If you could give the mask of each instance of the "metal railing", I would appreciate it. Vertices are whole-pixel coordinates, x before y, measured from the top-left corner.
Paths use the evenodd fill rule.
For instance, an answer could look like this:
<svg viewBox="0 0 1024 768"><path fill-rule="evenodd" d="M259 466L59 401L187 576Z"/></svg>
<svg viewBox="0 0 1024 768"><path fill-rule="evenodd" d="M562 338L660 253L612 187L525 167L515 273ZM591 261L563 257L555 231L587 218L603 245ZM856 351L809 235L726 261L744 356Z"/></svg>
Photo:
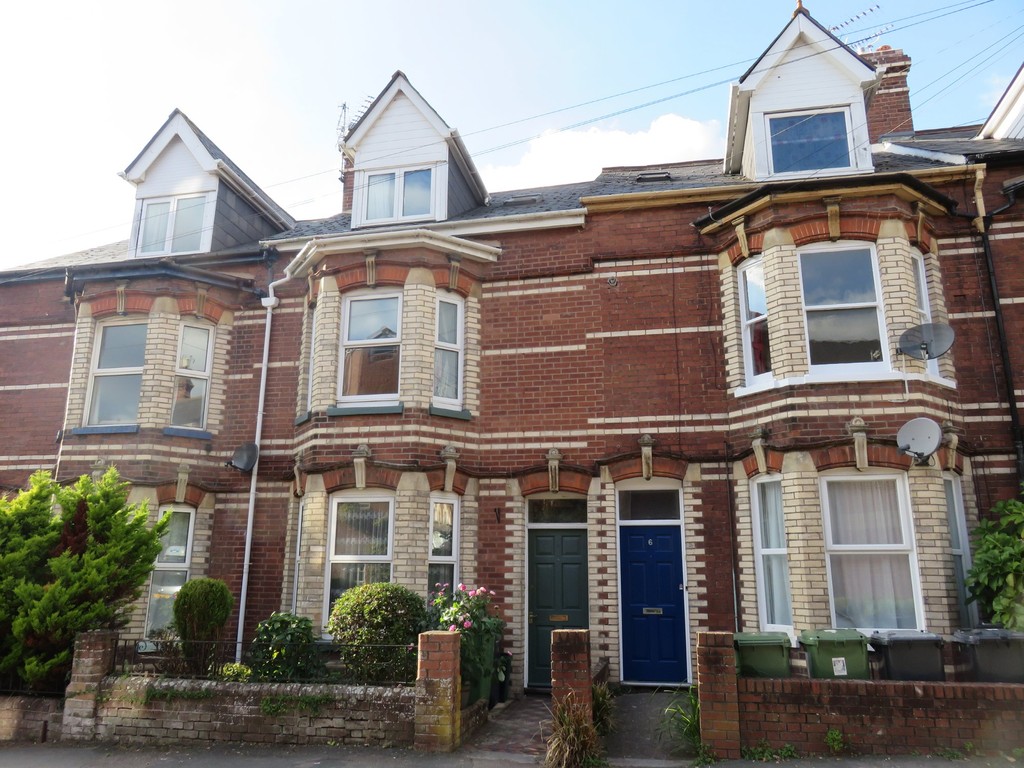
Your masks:
<svg viewBox="0 0 1024 768"><path fill-rule="evenodd" d="M116 649L113 674L149 675L169 678L244 682L283 682L406 685L415 682L417 655L416 645L335 645L330 643L261 645L255 642L243 650L241 663L235 663L238 646L235 641L183 642L179 639L139 640L122 639Z"/></svg>

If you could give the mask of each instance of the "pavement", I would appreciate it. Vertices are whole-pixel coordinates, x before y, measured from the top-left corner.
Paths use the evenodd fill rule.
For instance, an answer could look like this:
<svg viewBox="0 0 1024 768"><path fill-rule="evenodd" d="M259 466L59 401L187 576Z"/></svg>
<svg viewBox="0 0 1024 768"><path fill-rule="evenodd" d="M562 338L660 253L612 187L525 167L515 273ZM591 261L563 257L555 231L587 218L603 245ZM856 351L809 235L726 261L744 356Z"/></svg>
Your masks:
<svg viewBox="0 0 1024 768"><path fill-rule="evenodd" d="M378 766L468 768L493 768L542 765L550 729L549 697L531 694L492 710L490 719L461 750L451 754L433 754L409 750L345 746L307 746L247 745L219 743L176 747L128 747L103 743L71 744L59 742L39 744L0 744L0 768L240 768L374 768ZM694 757L665 734L662 714L674 697L671 692L642 690L623 694L615 698L615 731L605 740L607 765L617 768L680 768L693 765ZM787 768L1018 768L1010 755L956 761L940 756L861 757L853 756L837 758L805 758L784 761ZM756 763L743 760L717 762L717 768L752 768Z"/></svg>

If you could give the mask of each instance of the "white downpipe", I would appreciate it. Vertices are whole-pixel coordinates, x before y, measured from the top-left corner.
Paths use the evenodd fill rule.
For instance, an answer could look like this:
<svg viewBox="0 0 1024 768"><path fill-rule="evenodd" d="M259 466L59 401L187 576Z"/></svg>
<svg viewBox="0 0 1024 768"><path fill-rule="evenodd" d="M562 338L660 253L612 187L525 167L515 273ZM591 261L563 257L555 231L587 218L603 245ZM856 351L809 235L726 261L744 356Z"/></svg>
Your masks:
<svg viewBox="0 0 1024 768"><path fill-rule="evenodd" d="M254 441L257 448L257 458L252 470L249 495L242 579L239 601L239 613L236 637L236 661L241 662L246 609L249 574L260 458L259 452L263 423L268 371L273 309L279 304L279 300L274 294L275 288L293 277L297 268L303 266L310 258L310 251L315 250L311 240L287 266L282 277L268 285L268 296L260 301L266 310L265 330Z"/></svg>

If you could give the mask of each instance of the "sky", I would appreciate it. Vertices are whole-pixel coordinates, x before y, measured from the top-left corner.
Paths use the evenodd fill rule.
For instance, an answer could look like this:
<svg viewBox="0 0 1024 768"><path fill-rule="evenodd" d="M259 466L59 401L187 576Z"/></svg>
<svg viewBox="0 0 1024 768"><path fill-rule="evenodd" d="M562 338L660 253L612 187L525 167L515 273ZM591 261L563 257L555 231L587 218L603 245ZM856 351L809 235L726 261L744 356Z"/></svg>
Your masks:
<svg viewBox="0 0 1024 768"><path fill-rule="evenodd" d="M173 3L108 0L38 0L8 6L0 46L5 116L0 122L0 170L3 180L5 246L0 252L1 269L128 238L135 188L119 177L176 107L182 110L267 193L298 220L321 218L341 211L339 128L353 121L399 70L464 140L490 191L589 180L606 167L722 157L729 82L735 82L789 21L796 1L783 0L535 0L501 3L485 0L177 0ZM852 46L901 48L914 59L909 79L917 129L983 122L1024 59L1024 3L1018 0L805 0L813 17Z"/></svg>

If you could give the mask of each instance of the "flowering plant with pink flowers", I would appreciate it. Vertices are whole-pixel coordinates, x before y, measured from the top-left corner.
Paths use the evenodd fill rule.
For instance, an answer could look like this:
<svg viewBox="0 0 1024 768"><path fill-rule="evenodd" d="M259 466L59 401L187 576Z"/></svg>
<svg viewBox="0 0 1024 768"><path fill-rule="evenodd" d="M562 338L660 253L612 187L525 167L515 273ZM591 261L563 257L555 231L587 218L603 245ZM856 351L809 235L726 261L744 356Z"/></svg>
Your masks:
<svg viewBox="0 0 1024 768"><path fill-rule="evenodd" d="M461 654L463 677L468 680L478 681L493 668L496 644L504 628L504 622L492 613L491 601L496 593L482 586L474 588L460 583L453 588L447 584L436 584L436 591L432 593L428 612L430 623L438 629L451 632L458 632L461 636Z"/></svg>

